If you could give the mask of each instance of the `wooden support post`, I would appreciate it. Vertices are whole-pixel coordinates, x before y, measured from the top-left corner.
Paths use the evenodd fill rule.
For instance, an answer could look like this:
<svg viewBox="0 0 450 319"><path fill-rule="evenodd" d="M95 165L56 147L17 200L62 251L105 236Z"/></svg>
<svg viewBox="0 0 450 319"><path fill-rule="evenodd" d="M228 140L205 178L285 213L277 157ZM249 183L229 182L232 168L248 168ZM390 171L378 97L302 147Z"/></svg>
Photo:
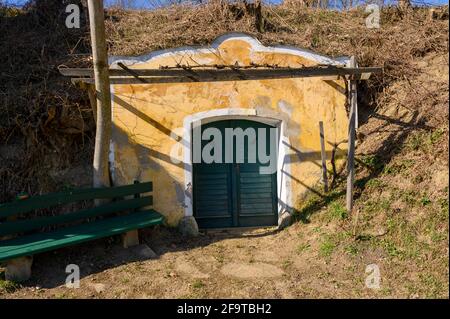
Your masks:
<svg viewBox="0 0 450 319"><path fill-rule="evenodd" d="M327 176L326 157L325 142L324 137L324 133L323 122L319 121L320 136L321 150L322 170L322 180L324 184L324 191L328 193L328 180Z"/></svg>
<svg viewBox="0 0 450 319"><path fill-rule="evenodd" d="M9 281L18 282L23 282L27 280L31 277L31 269L33 260L33 256L24 256L7 261L6 264L5 279Z"/></svg>
<svg viewBox="0 0 450 319"><path fill-rule="evenodd" d="M347 212L351 212L353 208L353 189L355 172L354 171L355 140L356 136L356 106L357 108L356 92L357 88L356 81L352 79L350 82L350 112L349 117L348 140L348 146L347 169L347 180L346 203ZM350 62L352 67L357 64L353 55Z"/></svg>
<svg viewBox="0 0 450 319"><path fill-rule="evenodd" d="M139 235L138 230L133 230L122 234L122 240L123 246L124 248L128 248L134 246L139 245Z"/></svg>
<svg viewBox="0 0 450 319"><path fill-rule="evenodd" d="M92 49L97 106L96 133L93 165L94 171L94 176L93 181L94 187L110 187L108 158L111 135L111 103L110 86L107 56L107 50L105 36L104 15L103 0L88 0L88 4L90 25L90 30Z"/></svg>
<svg viewBox="0 0 450 319"><path fill-rule="evenodd" d="M132 230L123 234L122 235L122 243L124 248L127 248L139 245L140 244L139 239L139 234L138 230ZM140 193L136 193L135 195L134 193L134 198L140 198ZM139 182L140 181L136 180L135 179L134 184L138 184ZM139 208L133 210L135 211L135 212L139 210Z"/></svg>

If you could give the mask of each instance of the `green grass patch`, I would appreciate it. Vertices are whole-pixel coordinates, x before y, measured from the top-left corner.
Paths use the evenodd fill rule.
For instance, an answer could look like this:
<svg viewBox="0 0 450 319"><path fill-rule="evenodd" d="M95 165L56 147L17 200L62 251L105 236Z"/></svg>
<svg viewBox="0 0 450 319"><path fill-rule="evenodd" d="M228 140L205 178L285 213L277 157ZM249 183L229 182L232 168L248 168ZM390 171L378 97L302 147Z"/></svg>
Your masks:
<svg viewBox="0 0 450 319"><path fill-rule="evenodd" d="M390 240L386 239L382 241L382 246L383 246L386 253L391 257L402 257L403 255L403 251L400 249L399 248L397 244Z"/></svg>
<svg viewBox="0 0 450 319"><path fill-rule="evenodd" d="M426 297L435 299L445 294L445 290L446 290L445 286L435 275L427 273L420 273L419 276L421 284L422 284L426 291L425 292Z"/></svg>
<svg viewBox="0 0 450 319"><path fill-rule="evenodd" d="M426 206L432 203L431 202L431 201L427 195L423 196L420 200L420 202L422 206Z"/></svg>
<svg viewBox="0 0 450 319"><path fill-rule="evenodd" d="M308 243L301 243L303 244L299 244L296 249L297 254L300 254L304 252L310 248L310 244Z"/></svg>
<svg viewBox="0 0 450 319"><path fill-rule="evenodd" d="M370 213L385 213L390 209L391 205L391 198L380 198L382 199L367 200L365 203L364 208L365 212Z"/></svg>
<svg viewBox="0 0 450 319"><path fill-rule="evenodd" d="M364 155L366 156L362 156L357 159L357 163L362 165L369 169L374 171L378 171L382 169L383 165L382 159L379 156L375 155Z"/></svg>
<svg viewBox="0 0 450 319"><path fill-rule="evenodd" d="M336 247L336 244L333 239L329 236L325 236L322 241L319 248L319 255L322 257L328 257L332 254Z"/></svg>
<svg viewBox="0 0 450 319"><path fill-rule="evenodd" d="M405 159L397 162L391 163L389 165L385 166L383 170L383 174L394 175L402 174L405 175L409 170L409 169L413 167L415 163L413 160L409 159Z"/></svg>
<svg viewBox="0 0 450 319"><path fill-rule="evenodd" d="M192 285L193 288L195 289L199 289L204 287L206 285L200 280L195 280Z"/></svg>
<svg viewBox="0 0 450 319"><path fill-rule="evenodd" d="M329 205L328 209L328 213L331 219L338 220L344 220L348 217L348 213L345 207L339 202L333 202Z"/></svg>
<svg viewBox="0 0 450 319"><path fill-rule="evenodd" d="M443 135L444 135L445 131L443 128L440 128L435 130L430 133L429 134L429 142L434 145L435 144L440 140Z"/></svg>
<svg viewBox="0 0 450 319"><path fill-rule="evenodd" d="M310 223L310 217L315 213L319 212L323 208L340 198L345 194L345 190L339 189L341 190L335 189L337 190L331 190L330 192L323 194L318 190L311 194L304 200L302 202L299 208L294 215L295 220L299 220L305 223Z"/></svg>
<svg viewBox="0 0 450 319"><path fill-rule="evenodd" d="M0 279L0 292L8 293L12 293L21 287L20 286L18 283L16 283L11 281L5 280Z"/></svg>
<svg viewBox="0 0 450 319"><path fill-rule="evenodd" d="M359 253L359 250L356 244L351 244L347 246L344 249L345 252L350 255L355 256Z"/></svg>
<svg viewBox="0 0 450 319"><path fill-rule="evenodd" d="M432 146L433 146L440 141L445 132L444 128L440 128L432 131L424 131L411 135L406 144L407 148L411 150L418 151L427 152L432 151Z"/></svg>
<svg viewBox="0 0 450 319"><path fill-rule="evenodd" d="M435 243L437 243L448 239L447 233L441 233L436 231L432 231L430 237L431 241Z"/></svg>
<svg viewBox="0 0 450 319"><path fill-rule="evenodd" d="M282 268L285 270L289 268L291 265L292 267L293 261L289 260L285 260L284 262L283 260Z"/></svg>
<svg viewBox="0 0 450 319"><path fill-rule="evenodd" d="M417 192L413 191L414 190L411 190L407 191L401 191L400 194L400 199L410 207L416 206L416 205L418 201L417 196Z"/></svg>
<svg viewBox="0 0 450 319"><path fill-rule="evenodd" d="M366 185L368 188L375 189L382 187L383 185L382 181L379 179L373 178L375 179L369 179L371 180L367 181Z"/></svg>
<svg viewBox="0 0 450 319"><path fill-rule="evenodd" d="M442 198L438 200L438 203L440 207L442 215L444 216L445 217L443 218L448 220L449 212L449 203L448 198Z"/></svg>

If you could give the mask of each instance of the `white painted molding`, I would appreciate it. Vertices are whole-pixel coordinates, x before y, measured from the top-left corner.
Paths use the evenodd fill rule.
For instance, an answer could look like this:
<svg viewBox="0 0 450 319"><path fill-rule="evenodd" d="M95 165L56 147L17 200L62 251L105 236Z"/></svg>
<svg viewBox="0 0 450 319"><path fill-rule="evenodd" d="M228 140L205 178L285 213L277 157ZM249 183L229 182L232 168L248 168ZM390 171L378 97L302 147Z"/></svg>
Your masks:
<svg viewBox="0 0 450 319"><path fill-rule="evenodd" d="M109 63L111 68L118 68L117 64L120 62L127 66L131 66L148 62L153 59L171 56L193 55L196 54L216 52L220 45L226 41L235 40L239 40L247 42L251 47L253 52L262 52L273 53L290 54L308 59L314 61L319 64L330 65L339 65L344 66L348 63L349 57L343 57L333 58L319 54L307 49L290 46L283 46L279 45L271 46L265 46L257 39L245 33L227 33L215 39L210 46L186 46L175 48L154 51L144 55L134 57L118 56L113 56L109 57Z"/></svg>
<svg viewBox="0 0 450 319"><path fill-rule="evenodd" d="M277 168L277 187L278 215L280 216L287 208L292 206L292 196L290 175L289 150L289 142L286 131L287 129L285 121L280 117L270 117L258 115L255 109L239 108L223 108L221 109L214 109L189 115L184 118L183 125L183 156L185 179L184 190L185 188L185 216L193 216L193 211L192 194L193 190L192 157L192 128L194 123L199 122L203 124L216 121L231 119L246 119L271 125L278 128L278 145Z"/></svg>

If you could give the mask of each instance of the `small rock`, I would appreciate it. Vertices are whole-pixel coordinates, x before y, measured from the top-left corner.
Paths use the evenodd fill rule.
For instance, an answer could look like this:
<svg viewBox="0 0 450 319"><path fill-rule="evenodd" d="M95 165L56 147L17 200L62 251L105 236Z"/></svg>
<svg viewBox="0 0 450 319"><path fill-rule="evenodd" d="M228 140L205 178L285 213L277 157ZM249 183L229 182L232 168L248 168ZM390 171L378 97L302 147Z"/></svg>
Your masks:
<svg viewBox="0 0 450 319"><path fill-rule="evenodd" d="M106 285L105 284L97 283L99 284L94 284L93 286L94 290L98 293L101 293L105 291L106 287Z"/></svg>
<svg viewBox="0 0 450 319"><path fill-rule="evenodd" d="M137 254L139 256L146 259L156 258L157 256L157 254L148 246L144 244L143 244L136 246L132 247L133 252Z"/></svg>
<svg viewBox="0 0 450 319"><path fill-rule="evenodd" d="M178 228L180 232L183 236L198 236L199 234L198 224L193 216L185 216L179 223Z"/></svg>
<svg viewBox="0 0 450 319"><path fill-rule="evenodd" d="M292 219L292 217L290 213L286 211L284 211L279 215L278 222L278 229L281 230L291 225Z"/></svg>

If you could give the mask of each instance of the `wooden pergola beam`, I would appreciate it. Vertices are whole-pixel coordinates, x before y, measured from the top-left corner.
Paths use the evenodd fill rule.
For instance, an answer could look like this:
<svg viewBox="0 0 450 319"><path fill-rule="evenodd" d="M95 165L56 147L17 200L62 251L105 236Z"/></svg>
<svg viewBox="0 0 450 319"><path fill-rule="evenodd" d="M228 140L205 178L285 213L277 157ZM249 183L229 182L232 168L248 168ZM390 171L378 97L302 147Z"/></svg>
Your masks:
<svg viewBox="0 0 450 319"><path fill-rule="evenodd" d="M137 79L139 81L143 83L148 83L145 80L139 77L139 74L138 74L133 70L129 68L122 63L119 62L118 64L119 66L120 67L130 75Z"/></svg>
<svg viewBox="0 0 450 319"><path fill-rule="evenodd" d="M281 68L267 69L246 69L242 68L222 69L191 69L187 68L173 69L110 69L109 72L111 84L128 84L151 83L173 83L196 82L229 81L294 78L319 77L329 80L330 78L337 79L340 77L349 80L367 80L374 73L378 73L382 72L382 67L339 67L332 66L328 67ZM93 83L92 78L93 70L88 68L61 68L59 70L62 75L73 77L73 82L80 82Z"/></svg>

